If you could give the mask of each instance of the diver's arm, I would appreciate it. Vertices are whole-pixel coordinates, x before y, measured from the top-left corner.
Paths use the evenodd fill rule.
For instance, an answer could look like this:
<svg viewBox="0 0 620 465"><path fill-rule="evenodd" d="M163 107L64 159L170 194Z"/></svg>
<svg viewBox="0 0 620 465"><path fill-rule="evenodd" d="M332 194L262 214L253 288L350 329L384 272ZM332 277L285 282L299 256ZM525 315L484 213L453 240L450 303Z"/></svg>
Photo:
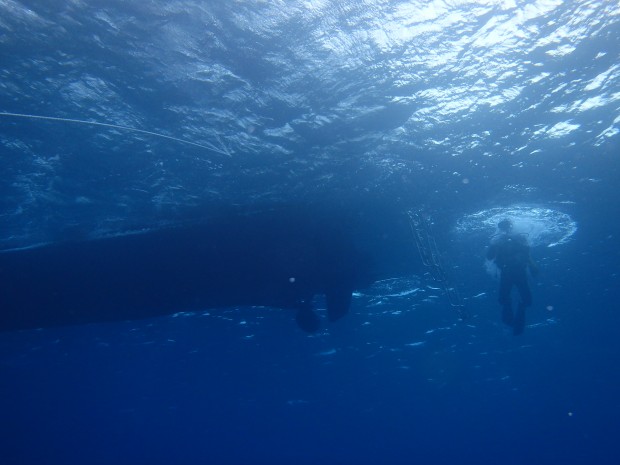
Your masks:
<svg viewBox="0 0 620 465"><path fill-rule="evenodd" d="M530 256L528 260L528 266L531 274L535 277L537 276L539 272L539 268L538 266Z"/></svg>

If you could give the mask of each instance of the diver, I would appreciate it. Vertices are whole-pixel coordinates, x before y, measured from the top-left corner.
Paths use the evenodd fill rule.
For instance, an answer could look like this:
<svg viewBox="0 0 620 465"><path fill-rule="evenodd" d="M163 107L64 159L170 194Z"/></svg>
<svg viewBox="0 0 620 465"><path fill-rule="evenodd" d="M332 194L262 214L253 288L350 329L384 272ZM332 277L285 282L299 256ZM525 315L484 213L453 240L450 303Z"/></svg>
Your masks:
<svg viewBox="0 0 620 465"><path fill-rule="evenodd" d="M513 222L506 218L498 223L499 234L493 238L487 252L487 259L495 262L500 272L499 302L502 306L502 319L504 323L512 327L515 335L523 333L525 325L525 309L532 305L532 297L528 282L527 269L535 277L538 273L538 269L530 255L530 248L525 235L513 233ZM513 312L511 294L513 285L517 288L519 295L519 300L516 312Z"/></svg>

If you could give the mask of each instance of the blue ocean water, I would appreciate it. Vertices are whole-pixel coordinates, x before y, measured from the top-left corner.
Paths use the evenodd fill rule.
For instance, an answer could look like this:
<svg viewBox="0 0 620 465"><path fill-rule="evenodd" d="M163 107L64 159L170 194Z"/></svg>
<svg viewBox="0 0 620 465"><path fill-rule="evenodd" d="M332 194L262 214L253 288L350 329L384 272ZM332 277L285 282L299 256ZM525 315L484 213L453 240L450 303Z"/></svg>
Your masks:
<svg viewBox="0 0 620 465"><path fill-rule="evenodd" d="M224 209L303 204L347 208L363 220L352 234L382 262L382 276L370 287L356 290L349 315L309 336L298 328L290 310L248 307L218 308L151 319L0 333L0 461L4 464L273 464L462 463L493 464L617 464L620 415L618 244L620 115L620 8L615 1L506 0L468 1L320 0L37 1L2 0L0 10L0 250L7 251L65 241L138 234L208 218ZM517 337L501 323L496 280L485 266L485 250L499 219L506 217L528 238L541 273L531 283L534 299L524 334ZM465 320L421 261L409 230L408 211L424 211L449 281L462 299ZM318 313L325 319L325 303L317 296Z"/></svg>

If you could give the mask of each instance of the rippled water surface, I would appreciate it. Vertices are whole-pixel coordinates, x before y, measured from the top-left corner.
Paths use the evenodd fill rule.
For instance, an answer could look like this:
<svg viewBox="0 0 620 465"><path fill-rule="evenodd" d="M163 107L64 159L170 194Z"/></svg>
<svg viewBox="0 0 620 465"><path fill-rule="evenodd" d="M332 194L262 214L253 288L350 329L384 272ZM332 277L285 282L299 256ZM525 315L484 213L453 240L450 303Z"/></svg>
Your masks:
<svg viewBox="0 0 620 465"><path fill-rule="evenodd" d="M620 7L616 1L504 0L470 1L319 0L41 1L0 0L0 251L19 249L68 240L88 240L210 220L226 209L250 211L287 206L339 207L352 222L354 239L376 258L381 274L372 286L355 291L349 316L309 337L297 329L290 312L266 308L211 309L146 321L0 333L0 439L5 463L211 463L215 464L290 463L362 464L367 463L617 464L618 385L618 244L620 124ZM515 337L501 324L494 280L485 272L485 249L499 221L507 216L528 239L541 273L532 283L534 300L524 336ZM409 211L423 212L447 281L438 283L420 258L407 221ZM325 320L325 302L317 295L314 303Z"/></svg>

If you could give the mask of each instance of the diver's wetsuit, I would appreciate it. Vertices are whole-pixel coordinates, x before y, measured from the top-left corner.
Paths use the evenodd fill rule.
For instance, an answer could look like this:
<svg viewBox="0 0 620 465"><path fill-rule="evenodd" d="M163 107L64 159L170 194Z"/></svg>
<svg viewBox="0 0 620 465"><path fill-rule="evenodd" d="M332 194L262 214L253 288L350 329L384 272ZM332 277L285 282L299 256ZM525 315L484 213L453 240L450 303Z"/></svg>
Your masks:
<svg viewBox="0 0 620 465"><path fill-rule="evenodd" d="M497 237L490 245L487 254L487 259L494 260L500 271L499 302L503 307L502 316L504 322L513 327L515 335L522 333L525 325L525 308L532 304L532 297L528 282L527 271L528 266L532 266L530 255L530 249L525 236L519 234L505 233ZM518 289L520 300L516 314L513 313L510 293L514 285Z"/></svg>

